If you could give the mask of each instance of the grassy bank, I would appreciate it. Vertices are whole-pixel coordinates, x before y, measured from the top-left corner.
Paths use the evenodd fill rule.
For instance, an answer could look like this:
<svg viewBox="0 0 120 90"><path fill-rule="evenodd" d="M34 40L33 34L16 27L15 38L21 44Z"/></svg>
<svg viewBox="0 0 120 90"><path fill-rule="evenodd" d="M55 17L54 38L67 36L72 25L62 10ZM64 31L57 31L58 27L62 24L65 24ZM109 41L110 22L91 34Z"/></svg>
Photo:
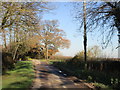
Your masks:
<svg viewBox="0 0 120 90"><path fill-rule="evenodd" d="M3 90L7 88L26 88L27 89L31 84L34 77L34 71L33 66L31 61L18 61L16 64L14 69L6 72L6 74L2 76L2 86Z"/></svg>
<svg viewBox="0 0 120 90"><path fill-rule="evenodd" d="M98 87L111 89L112 88L116 89L120 89L120 79L119 75L120 77L120 72L113 73L101 72L94 70L93 71L89 70L84 70L84 63L80 64L80 61L75 63L74 61L66 61L64 62L53 62L52 65L53 65L69 75L72 75L77 77L81 79L87 81L85 82L90 82L94 83L95 86Z"/></svg>

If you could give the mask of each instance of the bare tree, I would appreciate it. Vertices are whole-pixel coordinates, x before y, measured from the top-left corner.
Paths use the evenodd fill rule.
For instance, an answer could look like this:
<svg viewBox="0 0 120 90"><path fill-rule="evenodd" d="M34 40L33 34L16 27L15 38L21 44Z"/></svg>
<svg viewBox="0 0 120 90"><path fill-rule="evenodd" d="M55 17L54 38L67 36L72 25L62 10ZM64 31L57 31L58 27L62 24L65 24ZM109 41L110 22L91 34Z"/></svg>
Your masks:
<svg viewBox="0 0 120 90"><path fill-rule="evenodd" d="M102 33L100 34L105 36L105 40L104 38L104 36L102 40L102 41L105 46L103 47L105 48L107 47L112 38L115 32L116 33L118 31L119 40L118 43L120 43L120 15L119 17L120 13L120 2L88 2L86 11L87 13L87 21L86 19L87 32L91 31L92 32L98 30L97 32L101 31L100 32ZM76 3L76 13L77 11L76 19L80 21L81 22L80 29L83 25L83 21L81 17L83 12L82 12L80 8L81 8L81 3L79 2L80 3Z"/></svg>
<svg viewBox="0 0 120 90"><path fill-rule="evenodd" d="M2 2L1 7L0 16L1 14L0 20L1 20L0 24L1 28L0 29L0 34L1 32L3 37L4 43L4 49L2 49L6 52L8 52L12 53L14 59L18 56L20 55L18 54L23 54L27 52L30 48L32 46L35 46L35 44L33 45L33 41L29 41L29 39L34 38L32 37L36 36L36 30L39 25L39 20L41 17L38 17L41 16L42 14L42 12L52 9L47 6L47 3L35 2ZM29 44L28 43L28 42L32 42L31 45ZM14 38L14 40L11 39ZM5 38L8 37L10 38ZM23 48L26 47L25 49ZM24 47L21 47L22 46ZM21 51L22 50L24 51Z"/></svg>
<svg viewBox="0 0 120 90"><path fill-rule="evenodd" d="M46 3L37 2L39 3L31 2L22 2L24 3L20 2L2 2L1 8L3 9L0 11L1 17L0 16L1 22L0 24L1 28L0 33L1 31L3 35L4 45L5 49L7 46L6 39L6 35L8 31L11 28L9 27L16 28L24 28L26 30L30 30L31 28L35 28L33 27L37 24L38 18L37 19L38 15L37 16L38 12L40 15L43 11L48 10L50 9L46 6ZM15 34L19 31L16 31L19 29L17 29L14 34ZM11 29L14 30L16 29Z"/></svg>
<svg viewBox="0 0 120 90"><path fill-rule="evenodd" d="M84 55L85 65L87 61L87 37L86 28L87 30L86 25L86 1L84 0L83 5L83 13L84 13L83 17L84 27ZM86 69L86 64L85 67Z"/></svg>

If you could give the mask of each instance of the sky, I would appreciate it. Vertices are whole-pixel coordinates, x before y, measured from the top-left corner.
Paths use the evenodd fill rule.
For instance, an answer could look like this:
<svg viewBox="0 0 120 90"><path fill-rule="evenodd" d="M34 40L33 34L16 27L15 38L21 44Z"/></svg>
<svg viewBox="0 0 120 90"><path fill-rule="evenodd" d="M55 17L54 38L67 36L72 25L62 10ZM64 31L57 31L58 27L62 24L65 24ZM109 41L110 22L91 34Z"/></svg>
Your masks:
<svg viewBox="0 0 120 90"><path fill-rule="evenodd" d="M56 54L61 54L65 56L75 56L78 52L83 50L83 34L78 31L79 27L78 23L75 21L74 16L73 14L72 16L72 13L74 10L73 4L69 2L51 2L51 5L55 5L56 8L48 13L44 13L43 16L42 20L58 20L59 22L59 28L65 31L67 36L65 37L70 40L71 43L70 48L66 49L60 49L59 48L60 52ZM118 41L117 32L114 36L112 40L113 43L108 45L109 46L105 49L103 49L101 48L101 37L97 36L96 33L88 33L88 40L87 47L91 47L95 45L99 45L102 50L104 55L111 57L116 57L117 59L118 55L118 50L116 49L114 49L118 46L117 41Z"/></svg>
<svg viewBox="0 0 120 90"><path fill-rule="evenodd" d="M74 10L73 3L71 2L51 2L50 5L52 5L56 7L55 9L54 9L49 12L47 12L43 13L42 21L43 20L58 20L59 22L59 28L65 31L63 32L66 32L66 38L70 40L71 43L70 48L66 49L59 49L60 52L56 54L61 54L65 56L74 56L79 52L83 50L83 33L80 33L78 29L79 29L79 25L76 20L75 22L74 16L75 14L73 15ZM109 45L106 49L102 49L101 46L101 41L102 38L97 35L100 33L95 32L97 33L88 33L87 48L91 47L95 45L99 45L102 50L104 55L111 57L116 57L117 59L118 55L118 50L116 48L118 45L118 39L117 34L116 32L112 40L113 43ZM2 43L1 41L0 44Z"/></svg>

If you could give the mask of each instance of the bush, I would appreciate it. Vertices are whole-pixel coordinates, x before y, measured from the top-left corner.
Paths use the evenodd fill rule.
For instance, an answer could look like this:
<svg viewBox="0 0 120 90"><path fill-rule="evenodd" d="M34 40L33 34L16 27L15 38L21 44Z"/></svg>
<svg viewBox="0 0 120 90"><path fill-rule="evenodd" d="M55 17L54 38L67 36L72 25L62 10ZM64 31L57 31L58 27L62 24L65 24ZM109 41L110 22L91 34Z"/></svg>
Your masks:
<svg viewBox="0 0 120 90"><path fill-rule="evenodd" d="M23 61L27 61L29 58L29 56L25 56L25 55L21 57L22 62Z"/></svg>
<svg viewBox="0 0 120 90"><path fill-rule="evenodd" d="M14 65L15 62L12 58L12 54L10 53L3 52L1 53L2 55L2 70L3 74L4 74L6 70L11 69L15 66Z"/></svg>

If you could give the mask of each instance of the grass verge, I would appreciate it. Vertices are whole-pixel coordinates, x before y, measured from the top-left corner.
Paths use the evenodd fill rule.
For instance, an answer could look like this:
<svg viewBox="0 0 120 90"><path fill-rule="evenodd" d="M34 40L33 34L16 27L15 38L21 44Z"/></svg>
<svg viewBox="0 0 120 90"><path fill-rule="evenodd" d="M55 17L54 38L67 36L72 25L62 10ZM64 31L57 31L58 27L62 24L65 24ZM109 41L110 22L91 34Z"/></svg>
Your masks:
<svg viewBox="0 0 120 90"><path fill-rule="evenodd" d="M34 76L34 71L33 66L31 61L18 61L16 64L14 69L6 72L6 74L2 76L2 81L3 79L2 84L2 90L5 90L6 88L10 88L8 89L13 88L26 88L27 89L32 83Z"/></svg>

